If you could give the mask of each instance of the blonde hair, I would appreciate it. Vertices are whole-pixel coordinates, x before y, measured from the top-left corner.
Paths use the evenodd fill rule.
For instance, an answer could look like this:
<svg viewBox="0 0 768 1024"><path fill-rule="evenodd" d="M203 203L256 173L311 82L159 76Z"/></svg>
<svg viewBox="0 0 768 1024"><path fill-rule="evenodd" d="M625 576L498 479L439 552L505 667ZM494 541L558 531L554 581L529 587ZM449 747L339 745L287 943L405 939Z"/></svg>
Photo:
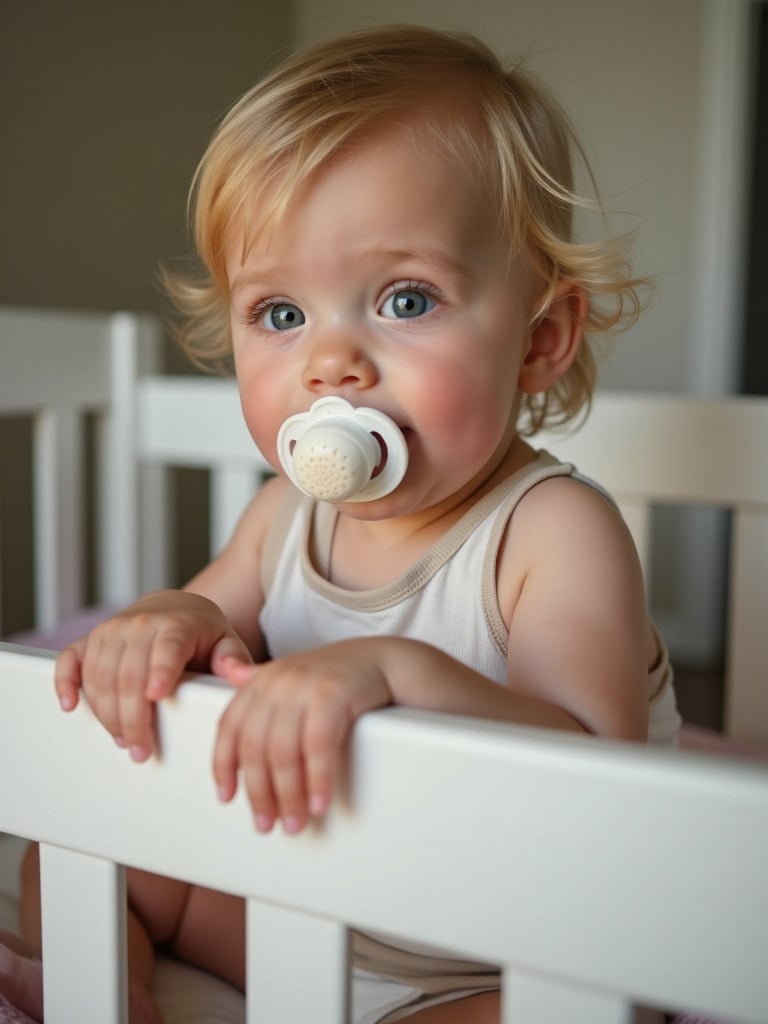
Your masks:
<svg viewBox="0 0 768 1024"><path fill-rule="evenodd" d="M399 116L406 125L426 127L454 157L470 161L498 207L501 227L509 239L511 256L522 249L542 282L537 317L544 317L559 281L568 280L584 291L588 301L584 342L570 371L547 392L523 396L526 433L573 418L590 403L596 377L595 336L630 326L639 316L641 281L632 278L621 237L598 243L578 243L571 238L574 209L590 204L575 194L572 179L572 155L584 155L566 115L540 86L516 67L508 71L484 44L467 34L441 32L418 26L396 25L359 31L299 52L257 83L236 103L217 129L193 177L189 205L197 252L206 271L200 276L164 273L165 284L182 318L177 334L184 350L199 365L221 364L231 352L228 281L225 270L225 250L235 228L245 228L243 257L258 231L280 218L299 185L343 147L385 119ZM440 117L438 99L449 100L449 116Z"/></svg>

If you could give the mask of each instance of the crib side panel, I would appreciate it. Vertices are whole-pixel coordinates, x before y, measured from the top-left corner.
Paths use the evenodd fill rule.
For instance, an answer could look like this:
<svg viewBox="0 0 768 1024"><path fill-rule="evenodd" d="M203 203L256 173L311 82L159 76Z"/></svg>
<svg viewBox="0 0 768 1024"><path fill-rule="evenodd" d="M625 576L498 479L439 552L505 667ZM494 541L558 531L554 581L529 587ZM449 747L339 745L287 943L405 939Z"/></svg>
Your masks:
<svg viewBox="0 0 768 1024"><path fill-rule="evenodd" d="M96 600L113 606L134 598L140 589L139 472L135 440L136 382L141 375L156 369L161 339L160 323L146 315L55 310L1 309L0 320L0 416L15 416L32 422L32 477L35 628L45 631L57 629L63 621L80 612L86 600L86 566L96 567ZM163 490L149 487L140 498L144 508L151 503L153 528L143 531L147 559L154 569L161 564L168 544L163 532ZM86 455L91 424L96 442L94 522L89 523L90 499ZM99 554L86 558L86 543L94 532ZM13 495L4 494L0 501L13 501Z"/></svg>
<svg viewBox="0 0 768 1024"><path fill-rule="evenodd" d="M124 869L115 863L60 847L42 843L40 851L44 977L45 1021L49 1024L72 1024L71 1007L77 1007L78 1019L106 1024L127 1024L126 915ZM60 955L64 948L67 952L66 958Z"/></svg>
<svg viewBox="0 0 768 1024"><path fill-rule="evenodd" d="M35 615L38 627L48 628L80 606L84 589L82 566L82 434L84 413L109 404L109 354L105 343L104 316L6 308L0 310L0 417L14 416L30 420L33 427L33 521L32 528L36 557L34 569ZM0 502L14 500L13 494L0 496Z"/></svg>
<svg viewBox="0 0 768 1024"><path fill-rule="evenodd" d="M399 709L367 715L356 726L342 789L328 817L299 837L255 834L243 797L224 807L216 800L207 754L228 690L212 683L190 682L159 712L161 757L138 767L95 724L86 708L63 717L50 696L50 661L6 652L0 656L0 776L19 780L0 808L0 828L189 880L321 919L446 947L470 957L586 990L607 1006L626 997L656 1005L698 1008L758 1022L768 1002L768 984L763 959L768 940L768 773L764 767L702 758ZM67 750L51 771L51 749Z"/></svg>
<svg viewBox="0 0 768 1024"><path fill-rule="evenodd" d="M236 382L230 379L149 376L139 380L137 391L138 430L136 440L139 460L147 470L163 466L188 466L206 469L210 475L210 555L215 555L224 547L249 500L273 471L251 439L242 416Z"/></svg>
<svg viewBox="0 0 768 1024"><path fill-rule="evenodd" d="M247 916L248 944L247 1024L255 1024L275 1020L276 1007L283 1021L311 1021L315 1024L337 1024L346 1020L349 1008L349 942L343 922L304 913L278 905L249 900Z"/></svg>

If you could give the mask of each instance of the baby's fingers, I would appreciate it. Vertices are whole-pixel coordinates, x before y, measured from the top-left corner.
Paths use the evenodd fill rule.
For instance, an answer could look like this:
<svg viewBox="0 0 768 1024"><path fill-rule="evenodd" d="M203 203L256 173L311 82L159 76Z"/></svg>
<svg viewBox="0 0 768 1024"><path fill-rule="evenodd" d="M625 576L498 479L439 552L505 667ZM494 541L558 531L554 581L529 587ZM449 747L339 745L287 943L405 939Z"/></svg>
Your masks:
<svg viewBox="0 0 768 1024"><path fill-rule="evenodd" d="M84 637L70 645L60 653L55 663L54 680L55 690L62 710L71 711L77 706L82 682L82 661L86 642Z"/></svg>
<svg viewBox="0 0 768 1024"><path fill-rule="evenodd" d="M246 712L250 694L246 691L240 691L230 702L220 717L213 752L212 765L213 773L219 797L222 801L227 802L233 798L236 792L239 767L239 743L243 717Z"/></svg>
<svg viewBox="0 0 768 1024"><path fill-rule="evenodd" d="M340 753L351 726L351 718L344 706L335 702L316 700L309 706L304 725L304 756L306 783L310 813L317 816L325 813L328 808L337 782Z"/></svg>
<svg viewBox="0 0 768 1024"><path fill-rule="evenodd" d="M146 686L143 694L148 700L157 701L172 694L176 689L187 666L194 656L196 647L196 638L187 631L173 626L167 626L158 631L151 648L146 671Z"/></svg>
<svg viewBox="0 0 768 1024"><path fill-rule="evenodd" d="M147 761L155 748L154 706L146 697L145 690L150 652L142 646L125 646L116 671L114 694L116 724L112 731L120 745L128 748L132 759L137 762Z"/></svg>
<svg viewBox="0 0 768 1024"><path fill-rule="evenodd" d="M239 691L222 714L219 724L213 755L213 773L220 799L226 802L232 799L237 789L238 773L242 772L243 784L252 808L256 828L261 832L271 831L277 816L277 804L266 757L266 739L270 718L270 708L261 700L253 688Z"/></svg>
<svg viewBox="0 0 768 1024"><path fill-rule="evenodd" d="M305 708L301 702L293 701L280 706L271 717L266 753L271 781L283 827L288 834L295 834L301 831L307 823L308 805L303 753L303 735ZM263 757L256 761L254 774L250 757L244 760L244 779L258 823L263 797L261 774L263 770ZM258 756L259 752L257 748L253 753Z"/></svg>

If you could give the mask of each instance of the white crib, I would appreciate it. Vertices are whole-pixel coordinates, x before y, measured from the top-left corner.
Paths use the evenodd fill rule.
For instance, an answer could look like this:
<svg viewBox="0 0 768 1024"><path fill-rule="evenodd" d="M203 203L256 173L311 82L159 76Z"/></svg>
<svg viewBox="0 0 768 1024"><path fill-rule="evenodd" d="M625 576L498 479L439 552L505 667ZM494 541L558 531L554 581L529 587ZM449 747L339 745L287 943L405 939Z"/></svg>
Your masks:
<svg viewBox="0 0 768 1024"><path fill-rule="evenodd" d="M42 841L46 1022L125 1022L123 865L137 866L243 895L249 900L247 1022L345 1021L348 1006L347 929L356 928L407 936L501 965L506 1024L615 1024L631 1020L631 1004L704 1011L749 1022L768 1022L768 767L758 762L656 750L395 708L364 717L354 729L343 788L324 824L297 838L256 835L243 800L223 808L216 799L209 766L213 732L227 692L210 678L191 681L158 711L162 757L133 766L93 722L87 707L63 717L51 693L52 655L5 644L0 649L0 831ZM0 415L30 412L35 416L38 627L51 628L82 605L77 418L87 409L99 420L99 599L114 605L164 581L165 465L212 466L212 545L218 544L267 468L247 437L231 381L163 378L149 372L158 338L153 321L136 317L0 311ZM734 529L728 659L728 727L735 735L768 738L768 631L764 617L768 601L768 403L755 400L692 402L656 396L599 396L589 427L564 444L549 443L616 492L644 549L645 505L671 494L731 507ZM705 436L708 459L677 461Z"/></svg>

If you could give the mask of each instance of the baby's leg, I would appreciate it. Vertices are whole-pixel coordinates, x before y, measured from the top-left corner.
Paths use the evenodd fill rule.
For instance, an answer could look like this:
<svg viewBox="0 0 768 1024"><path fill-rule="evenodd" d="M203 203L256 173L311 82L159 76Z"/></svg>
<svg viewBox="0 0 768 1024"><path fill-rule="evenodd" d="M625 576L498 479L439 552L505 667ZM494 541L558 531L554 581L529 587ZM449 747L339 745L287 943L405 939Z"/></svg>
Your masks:
<svg viewBox="0 0 768 1024"><path fill-rule="evenodd" d="M42 1020L42 980L40 962L35 957L33 949L19 937L6 932L0 932L0 996L4 996L10 1004L29 1016L34 1020Z"/></svg>
<svg viewBox="0 0 768 1024"><path fill-rule="evenodd" d="M130 906L143 924L154 946L166 949L179 960L214 974L243 991L245 987L245 904L243 899L198 886L192 886L160 876L137 870L127 870L127 883Z"/></svg>
<svg viewBox="0 0 768 1024"><path fill-rule="evenodd" d="M242 899L135 869L126 871L129 910L127 922L128 964L132 993L132 1003L145 993L149 1001L154 968L155 947L165 948L180 960L213 973L242 990L245 986L245 907ZM39 961L42 946L38 847L32 843L22 863L22 897L20 907L21 928L26 950ZM135 1020L144 1021L144 1013Z"/></svg>
<svg viewBox="0 0 768 1024"><path fill-rule="evenodd" d="M22 938L3 933L0 937L0 995L33 1019L43 1021L42 963L42 941L39 872L39 851L36 844L31 844L22 862L21 873L21 898L19 912ZM154 963L154 951L151 939L137 914L129 909L128 918L129 1014L130 1024L161 1024L162 1017L150 992ZM180 904L186 901L186 890L190 887L184 887L184 893L176 889ZM178 909L177 920L182 912Z"/></svg>
<svg viewBox="0 0 768 1024"><path fill-rule="evenodd" d="M492 991L431 1007L408 1016L407 1021L413 1024L500 1024L500 992Z"/></svg>
<svg viewBox="0 0 768 1024"><path fill-rule="evenodd" d="M15 936L0 931L0 1024L30 1024L43 1021L43 981L41 960L34 955L34 951ZM162 1017L154 1000L146 988L133 978L129 978L129 1024L162 1024Z"/></svg>

